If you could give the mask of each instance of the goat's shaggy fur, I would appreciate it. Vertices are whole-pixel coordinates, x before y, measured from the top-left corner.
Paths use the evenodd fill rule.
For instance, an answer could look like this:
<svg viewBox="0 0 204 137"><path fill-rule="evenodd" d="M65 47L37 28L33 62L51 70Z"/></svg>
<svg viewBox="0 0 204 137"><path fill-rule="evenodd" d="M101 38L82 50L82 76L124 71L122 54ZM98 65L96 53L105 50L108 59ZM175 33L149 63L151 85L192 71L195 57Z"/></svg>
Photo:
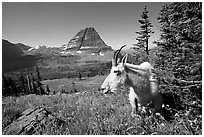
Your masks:
<svg viewBox="0 0 204 137"><path fill-rule="evenodd" d="M154 75L157 75L152 72L154 70L150 63L146 62L145 62L140 65L135 65L127 63L126 64L127 58L127 56L123 57L122 61L121 63L117 63L114 61L118 59L116 54L116 58L113 59L113 65L110 73L101 86L101 89L103 89L105 94L108 91L114 92L122 85L126 85L129 89L129 100L132 107L132 111L131 114L134 115L134 114L137 110L139 106L143 106L151 102L153 103L155 110L160 112L162 108L163 99L162 94L158 92L157 87L158 85L157 80ZM115 52L119 53L118 51Z"/></svg>

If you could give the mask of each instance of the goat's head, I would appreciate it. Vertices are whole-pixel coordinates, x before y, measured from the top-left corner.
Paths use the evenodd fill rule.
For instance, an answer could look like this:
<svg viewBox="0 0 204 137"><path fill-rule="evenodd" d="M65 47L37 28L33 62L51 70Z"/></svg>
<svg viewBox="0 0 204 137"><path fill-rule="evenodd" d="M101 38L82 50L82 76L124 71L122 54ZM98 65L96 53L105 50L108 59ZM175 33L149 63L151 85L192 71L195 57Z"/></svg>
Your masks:
<svg viewBox="0 0 204 137"><path fill-rule="evenodd" d="M127 62L127 55L125 55L122 59L122 56L120 52L122 49L122 48L126 46L127 45L125 45L120 48L120 49L115 51L114 54L112 61L112 67L110 73L104 81L102 85L101 86L101 91L102 89L104 93L108 93L106 92L110 91L114 93L117 90L120 85L123 85L126 79L125 63Z"/></svg>

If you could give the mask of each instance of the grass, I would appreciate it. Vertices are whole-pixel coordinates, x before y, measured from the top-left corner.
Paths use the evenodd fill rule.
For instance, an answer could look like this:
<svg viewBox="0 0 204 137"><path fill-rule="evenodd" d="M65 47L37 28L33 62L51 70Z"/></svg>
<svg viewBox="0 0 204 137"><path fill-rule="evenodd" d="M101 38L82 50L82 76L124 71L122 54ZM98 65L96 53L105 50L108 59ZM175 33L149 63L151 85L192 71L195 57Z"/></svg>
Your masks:
<svg viewBox="0 0 204 137"><path fill-rule="evenodd" d="M44 126L38 127L38 132L33 134L62 135L70 134L73 135L132 135L130 134L145 135L155 134L162 135L177 135L202 134L202 116L198 117L198 116L191 117L194 112L189 112L186 110L178 110L173 121L166 121L161 115L157 115L151 112L144 114L142 113L135 117L130 117L131 107L128 101L127 92L119 90L117 95L110 95L112 94L105 95L101 94L97 89L101 82L105 77L99 76L95 76L97 77L86 79L88 80L75 81L77 84L76 88L82 87L80 88L78 93L53 95L46 95L42 96L36 95L29 95L17 97L9 97L3 98L2 113L3 111L2 120L3 129L10 123L15 119L15 116L32 106L44 106L47 110L51 111L54 115L66 123L66 125L60 127L55 124L53 120L48 123L44 123ZM73 79L59 79L61 80L49 81L43 82L49 84L55 87L60 84L64 84L68 90Z"/></svg>
<svg viewBox="0 0 204 137"><path fill-rule="evenodd" d="M70 79L66 78L61 79L47 80L43 81L44 86L45 85L48 85L51 91L52 90L57 91L61 91L61 89L64 89L68 94L74 87L77 91L81 91L81 92L85 91L94 90L98 90L99 86L100 88L101 82L107 77L105 76L96 76L94 77L87 77L81 80L80 80L77 78L68 78Z"/></svg>

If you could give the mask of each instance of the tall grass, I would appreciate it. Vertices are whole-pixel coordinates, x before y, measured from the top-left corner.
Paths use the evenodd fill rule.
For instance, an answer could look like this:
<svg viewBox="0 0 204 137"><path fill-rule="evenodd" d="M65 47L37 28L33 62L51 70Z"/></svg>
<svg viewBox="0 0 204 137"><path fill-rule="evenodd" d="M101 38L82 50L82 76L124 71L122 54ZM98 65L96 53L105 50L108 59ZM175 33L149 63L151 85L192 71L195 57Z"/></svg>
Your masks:
<svg viewBox="0 0 204 137"><path fill-rule="evenodd" d="M18 97L7 97L3 99L3 113L2 117L3 128L7 125L14 119L15 119L15 115L23 111L32 106L43 106L58 118L67 123L63 126L57 126L54 121L50 121L41 126L37 128L39 131L33 134L45 134L49 135L53 134L57 135L61 134L84 135L118 135L139 134L143 134L147 135L154 134L172 134L170 135L179 134L202 134L201 119L197 119L193 121L189 121L189 118L183 114L185 111L179 111L175 117L174 121L170 122L166 121L163 116L152 113L145 114L141 114L135 117L130 117L131 108L128 102L126 92L118 92L121 94L115 95L103 95L95 90L89 90L91 91L70 94L52 95L48 96L48 95L41 96L37 95L30 95Z"/></svg>

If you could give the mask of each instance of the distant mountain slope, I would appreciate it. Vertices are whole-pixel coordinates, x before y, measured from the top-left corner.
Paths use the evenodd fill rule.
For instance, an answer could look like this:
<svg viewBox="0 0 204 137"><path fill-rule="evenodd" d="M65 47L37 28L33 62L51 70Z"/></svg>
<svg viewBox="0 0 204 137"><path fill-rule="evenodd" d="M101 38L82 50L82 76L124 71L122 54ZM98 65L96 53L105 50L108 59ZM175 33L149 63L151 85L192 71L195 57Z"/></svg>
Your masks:
<svg viewBox="0 0 204 137"><path fill-rule="evenodd" d="M27 45L25 45L21 43L18 43L14 45L18 46L17 47L21 49L21 51L26 51L30 49L31 48L33 48Z"/></svg>
<svg viewBox="0 0 204 137"><path fill-rule="evenodd" d="M17 56L21 56L19 55L23 54L22 50L17 46L15 44L11 43L10 42L6 40L2 40L2 55L3 59L12 58Z"/></svg>
<svg viewBox="0 0 204 137"><path fill-rule="evenodd" d="M104 41L103 41L99 35L93 27L89 27L84 29L83 29L78 32L67 44L63 45L63 48L66 50L86 50L95 51L106 50L111 49L111 47L106 45Z"/></svg>
<svg viewBox="0 0 204 137"><path fill-rule="evenodd" d="M9 42L9 41L2 39L2 70L3 72L7 72L11 71L28 67L33 66L37 60L36 57L32 56L26 55L23 54L23 50L25 50L29 48L23 44L14 44Z"/></svg>

